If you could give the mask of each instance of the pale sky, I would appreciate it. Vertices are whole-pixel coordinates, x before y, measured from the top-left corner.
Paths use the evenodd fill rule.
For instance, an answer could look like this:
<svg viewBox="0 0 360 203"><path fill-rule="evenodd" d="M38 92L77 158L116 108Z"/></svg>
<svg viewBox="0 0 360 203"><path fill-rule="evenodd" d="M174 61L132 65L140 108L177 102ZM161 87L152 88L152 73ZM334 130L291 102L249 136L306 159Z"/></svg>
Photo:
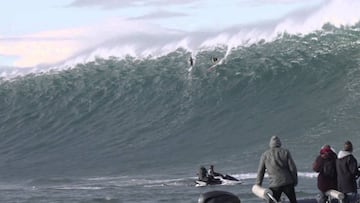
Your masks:
<svg viewBox="0 0 360 203"><path fill-rule="evenodd" d="M56 63L103 45L110 44L115 41L129 44L133 41L147 41L147 44L152 44L144 36L157 36L159 41L173 35L191 36L195 32L199 38L199 33L212 32L220 33L235 26L255 26L267 22L285 19L287 15L296 17L302 13L310 12L319 19L332 20L335 14L322 14L328 12L322 8L334 1L332 7L337 8L341 5L348 6L343 8L342 13L348 13L346 9L352 9L351 13L346 16L346 20L359 21L359 16L352 13L360 13L358 0L12 0L3 2L0 8L0 67L8 66L21 67L31 67L41 64L49 64ZM126 49L120 46L116 49Z"/></svg>

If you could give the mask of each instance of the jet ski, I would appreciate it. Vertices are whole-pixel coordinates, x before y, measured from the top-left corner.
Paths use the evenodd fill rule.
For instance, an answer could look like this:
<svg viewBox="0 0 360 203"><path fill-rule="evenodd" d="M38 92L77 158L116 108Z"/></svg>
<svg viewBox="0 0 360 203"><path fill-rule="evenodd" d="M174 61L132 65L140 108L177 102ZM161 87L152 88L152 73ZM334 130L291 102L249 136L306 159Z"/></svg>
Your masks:
<svg viewBox="0 0 360 203"><path fill-rule="evenodd" d="M230 185L241 184L242 182L236 178L232 176L225 174L227 175L215 176L212 178L207 179L209 180L199 180L199 179L195 181L196 185L194 186L199 187L211 185Z"/></svg>

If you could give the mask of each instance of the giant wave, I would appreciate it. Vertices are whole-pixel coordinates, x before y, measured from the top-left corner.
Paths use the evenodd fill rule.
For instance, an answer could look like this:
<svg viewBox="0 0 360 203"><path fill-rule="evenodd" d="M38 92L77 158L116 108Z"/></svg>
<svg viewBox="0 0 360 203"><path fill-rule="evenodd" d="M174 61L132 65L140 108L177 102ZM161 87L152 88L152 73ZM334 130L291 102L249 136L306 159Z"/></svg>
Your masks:
<svg viewBox="0 0 360 203"><path fill-rule="evenodd" d="M173 173L195 168L202 163L214 163L225 166L227 170L238 170L246 172L255 172L259 155L267 145L270 135L277 134L282 138L285 146L290 148L301 171L310 171L309 165L321 145L327 143L339 149L344 139L350 139L358 146L359 121L360 73L360 25L336 27L326 23L323 28L305 35L280 34L271 42L260 40L248 46L231 47L224 45L194 53L180 48L163 56L138 59L130 56L123 58L111 57L106 59L101 58L58 71L54 70L41 74L29 73L10 79L2 78L0 86L0 123L0 147L1 161L0 174L4 177L22 177L33 176L117 174L166 172ZM210 71L212 55L222 58L223 62ZM196 60L193 68L189 69L188 58L193 55Z"/></svg>

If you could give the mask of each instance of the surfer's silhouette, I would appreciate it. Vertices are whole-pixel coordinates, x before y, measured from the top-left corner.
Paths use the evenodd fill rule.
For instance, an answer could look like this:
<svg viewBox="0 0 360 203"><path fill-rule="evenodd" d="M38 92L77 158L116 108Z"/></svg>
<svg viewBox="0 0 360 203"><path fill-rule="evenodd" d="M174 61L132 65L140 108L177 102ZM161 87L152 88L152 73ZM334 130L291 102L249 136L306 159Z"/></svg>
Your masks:
<svg viewBox="0 0 360 203"><path fill-rule="evenodd" d="M190 57L189 60L190 66L193 66L193 62L194 62L192 57Z"/></svg>

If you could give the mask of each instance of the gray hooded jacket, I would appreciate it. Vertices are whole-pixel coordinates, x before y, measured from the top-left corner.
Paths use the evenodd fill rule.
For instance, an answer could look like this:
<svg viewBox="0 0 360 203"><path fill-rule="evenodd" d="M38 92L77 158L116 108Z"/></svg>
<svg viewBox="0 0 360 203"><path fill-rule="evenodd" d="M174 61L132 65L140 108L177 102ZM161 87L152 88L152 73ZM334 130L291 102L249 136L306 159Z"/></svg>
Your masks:
<svg viewBox="0 0 360 203"><path fill-rule="evenodd" d="M265 170L269 176L269 186L270 188L283 186L292 184L296 186L298 182L297 169L289 151L287 149L281 148L281 141L277 136L273 136L271 139L269 144L270 148L262 154L259 165L257 175L256 184L261 186L264 178Z"/></svg>

